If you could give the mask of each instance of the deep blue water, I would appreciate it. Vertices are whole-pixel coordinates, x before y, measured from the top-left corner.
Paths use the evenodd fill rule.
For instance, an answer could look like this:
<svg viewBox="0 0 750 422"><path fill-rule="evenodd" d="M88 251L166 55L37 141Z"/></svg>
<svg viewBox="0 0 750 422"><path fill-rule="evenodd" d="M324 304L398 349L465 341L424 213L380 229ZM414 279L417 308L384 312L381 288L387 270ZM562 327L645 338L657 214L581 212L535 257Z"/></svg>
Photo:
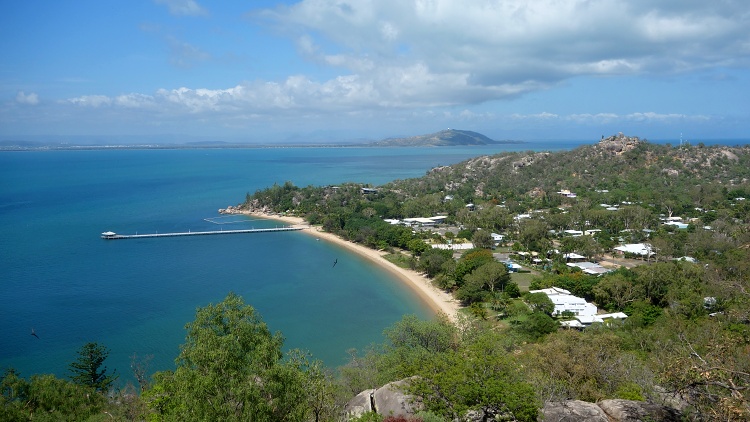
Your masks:
<svg viewBox="0 0 750 422"><path fill-rule="evenodd" d="M429 319L433 313L414 294L377 267L332 245L299 232L109 241L100 239L100 232L141 233L227 229L275 226L274 222L236 218L218 219L217 209L243 202L246 193L288 180L300 186L335 184L351 181L379 184L395 179L421 176L431 167L455 163L474 156L512 149L529 149L528 144L485 148L432 148L428 149L318 148L72 151L0 152L0 368L15 367L26 377L39 372L67 376L67 365L74 360L79 347L92 340L112 350L106 366L119 372L123 380L131 380L130 355L153 356L149 372L172 368L185 334L184 325L193 319L196 308L222 300L232 290L257 309L273 331L281 331L286 339L285 348L302 348L331 367L345 363L347 350L382 341L382 331L408 313ZM216 225L205 218L228 224ZM31 336L32 327L40 338Z"/></svg>

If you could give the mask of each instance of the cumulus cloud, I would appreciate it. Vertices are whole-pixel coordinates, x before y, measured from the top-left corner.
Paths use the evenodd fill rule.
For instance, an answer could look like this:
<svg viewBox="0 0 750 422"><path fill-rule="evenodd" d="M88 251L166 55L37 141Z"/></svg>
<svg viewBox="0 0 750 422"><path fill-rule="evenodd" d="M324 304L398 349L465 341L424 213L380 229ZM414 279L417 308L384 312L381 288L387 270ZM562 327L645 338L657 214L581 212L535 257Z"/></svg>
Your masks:
<svg viewBox="0 0 750 422"><path fill-rule="evenodd" d="M194 0L154 0L155 3L167 6L171 14L175 15L194 16L206 15L207 11Z"/></svg>
<svg viewBox="0 0 750 422"><path fill-rule="evenodd" d="M19 91L16 96L16 102L20 104L31 105L38 105L39 101L38 95L35 93L31 93L27 94L23 91Z"/></svg>
<svg viewBox="0 0 750 422"><path fill-rule="evenodd" d="M656 74L666 74L722 66L747 66L750 62L750 48L746 41L750 35L750 18L743 0L728 0L720 3L695 1L655 2L640 0L568 0L502 0L487 2L462 2L450 0L383 0L375 2L350 2L338 0L304 0L294 5L265 11L260 14L281 27L302 35L301 48L308 57L316 56L319 62L348 69L360 84L374 90L381 104L405 106L472 103L518 96L531 91L547 88L571 77Z"/></svg>

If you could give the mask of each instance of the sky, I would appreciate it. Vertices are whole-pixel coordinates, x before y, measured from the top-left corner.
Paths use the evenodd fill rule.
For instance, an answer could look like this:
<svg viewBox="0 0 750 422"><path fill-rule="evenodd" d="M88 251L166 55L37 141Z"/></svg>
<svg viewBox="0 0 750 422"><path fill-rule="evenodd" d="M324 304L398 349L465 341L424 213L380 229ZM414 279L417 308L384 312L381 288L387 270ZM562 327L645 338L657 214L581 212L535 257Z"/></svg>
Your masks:
<svg viewBox="0 0 750 422"><path fill-rule="evenodd" d="M473 130L498 140L597 139L618 133L649 139L750 139L750 4L745 0L311 0L296 1L118 0L0 0L0 140L31 140L149 142L233 141L254 143L329 142L420 135L449 128Z"/></svg>

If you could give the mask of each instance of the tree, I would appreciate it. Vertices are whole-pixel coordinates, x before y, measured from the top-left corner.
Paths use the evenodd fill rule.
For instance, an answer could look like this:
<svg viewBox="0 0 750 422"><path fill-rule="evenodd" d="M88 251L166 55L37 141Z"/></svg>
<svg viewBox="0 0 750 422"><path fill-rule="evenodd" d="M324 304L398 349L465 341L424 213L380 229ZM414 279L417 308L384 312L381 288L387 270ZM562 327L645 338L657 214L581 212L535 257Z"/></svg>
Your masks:
<svg viewBox="0 0 750 422"><path fill-rule="evenodd" d="M526 320L522 322L519 328L522 332L531 338L537 340L548 334L556 331L559 327L558 322L545 313L536 311L530 314Z"/></svg>
<svg viewBox="0 0 750 422"><path fill-rule="evenodd" d="M0 383L0 420L7 421L36 420L47 421L70 420L85 420L101 411L105 405L105 399L103 395L93 393L93 389L87 386L75 384L65 380L59 379L52 375L33 375L29 381L21 378L17 372L11 369L6 371Z"/></svg>
<svg viewBox="0 0 750 422"><path fill-rule="evenodd" d="M466 303L470 303L483 300L487 296L492 294L497 290L502 290L510 280L510 276L505 265L499 262L493 260L483 264L464 277L464 284L456 291L456 298Z"/></svg>
<svg viewBox="0 0 750 422"><path fill-rule="evenodd" d="M197 309L195 320L186 325L187 333L186 340L176 361L177 370L156 373L154 385L146 394L150 407L166 420L225 420L229 421L262 420L287 421L304 420L308 409L306 396L299 372L300 368L292 363L283 363L281 348L284 340L279 333L272 334L253 307L246 305L238 295L231 293L221 302Z"/></svg>
<svg viewBox="0 0 750 422"><path fill-rule="evenodd" d="M493 261L486 263L479 267L466 277L476 277L482 280L486 289L493 293L497 290L503 290L510 281L510 275L505 264L493 260Z"/></svg>
<svg viewBox="0 0 750 422"><path fill-rule="evenodd" d="M102 366L109 354L109 350L103 346L93 342L88 342L78 350L78 359L69 365L69 370L71 374L69 378L76 384L91 387L100 392L106 393L118 377L114 371L112 375L107 375L107 368Z"/></svg>
<svg viewBox="0 0 750 422"><path fill-rule="evenodd" d="M494 241L491 235L488 231L484 230L477 230L472 236L472 242L476 248L487 249L491 249L494 245Z"/></svg>
<svg viewBox="0 0 750 422"><path fill-rule="evenodd" d="M470 409L491 409L494 413L506 415L504 420L536 421L538 410L540 406L531 386L523 378L513 357L497 346L500 342L496 334L488 331L479 333L475 338L467 339L468 344L460 350L436 354L424 362L422 367L417 373L418 377L412 378L411 391L423 398L426 409L442 416L448 420L457 420Z"/></svg>
<svg viewBox="0 0 750 422"><path fill-rule="evenodd" d="M545 293L537 292L539 293L531 293L526 296L526 301L529 306L533 312L540 312L549 315L551 315L554 310L555 305Z"/></svg>

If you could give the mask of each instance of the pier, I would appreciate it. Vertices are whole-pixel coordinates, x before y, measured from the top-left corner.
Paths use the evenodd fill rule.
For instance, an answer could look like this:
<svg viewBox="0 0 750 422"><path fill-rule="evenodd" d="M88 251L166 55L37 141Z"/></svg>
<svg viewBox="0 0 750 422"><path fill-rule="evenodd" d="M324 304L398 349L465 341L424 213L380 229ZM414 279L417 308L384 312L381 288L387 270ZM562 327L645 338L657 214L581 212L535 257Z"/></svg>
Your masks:
<svg viewBox="0 0 750 422"><path fill-rule="evenodd" d="M233 230L203 231L173 232L175 233L158 233L144 234L122 235L109 231L101 234L101 239L111 240L128 239L147 238L170 237L189 236L208 235L231 234L254 233L276 232L293 231L303 230L303 227L278 227L274 228L247 229Z"/></svg>

